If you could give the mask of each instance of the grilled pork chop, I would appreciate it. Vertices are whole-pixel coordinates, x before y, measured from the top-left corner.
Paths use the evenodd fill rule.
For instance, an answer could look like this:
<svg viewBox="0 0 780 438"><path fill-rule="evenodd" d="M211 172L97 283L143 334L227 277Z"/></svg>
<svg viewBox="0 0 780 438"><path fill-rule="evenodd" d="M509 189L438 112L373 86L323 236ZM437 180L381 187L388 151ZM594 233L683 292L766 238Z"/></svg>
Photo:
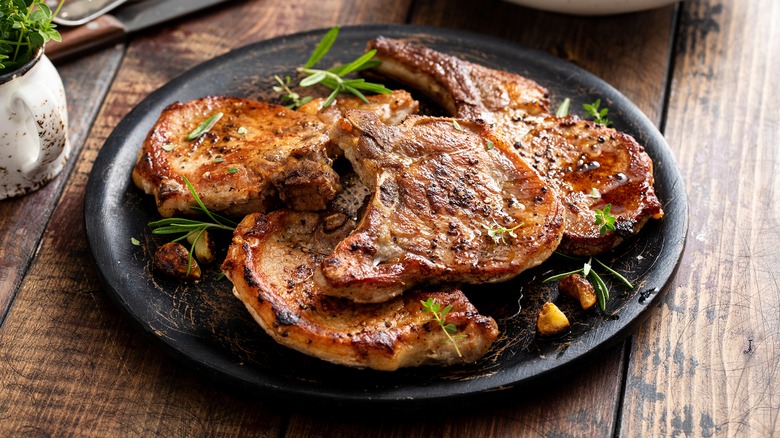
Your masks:
<svg viewBox="0 0 780 438"><path fill-rule="evenodd" d="M248 215L237 228L222 269L233 283L236 296L243 301L250 313L272 338L281 344L306 354L338 364L391 371L403 367L423 365L446 365L474 362L486 352L497 336L497 325L492 318L481 316L460 291L444 292L412 292L381 304L357 304L347 300L324 295L311 278L316 266L354 227L355 222L340 213L319 213L278 210L266 215L259 213ZM430 313L424 311L420 301L432 298L443 307L451 304L452 310L446 317L446 323L454 324L463 337L456 340L461 356L456 351Z"/></svg>
<svg viewBox="0 0 780 438"><path fill-rule="evenodd" d="M370 96L368 105L356 98L341 99L323 111L312 103L305 111L293 111L280 106L241 98L214 96L173 104L164 109L160 117L148 135L140 152L133 174L134 183L146 192L155 196L160 214L167 218L178 212L188 214L195 202L184 182L183 176L190 181L209 210L237 216L257 211L267 211L281 202L296 210L321 210L340 190L338 174L331 167L334 154L340 154L340 149L333 146L327 134L332 120L343 108L364 107L376 112L389 121L396 121L417 110L417 102L404 90L388 95ZM222 117L206 132L190 140L186 138L202 123L221 112Z"/></svg>
<svg viewBox="0 0 780 438"><path fill-rule="evenodd" d="M563 194L564 214L566 229L559 251L575 255L592 255L612 249L625 239L637 233L650 217L659 218L664 214L655 193L652 162L642 147L630 136L598 124L572 117L549 117L540 123L522 138L520 149L536 169L553 181ZM601 233L594 217L595 209L603 210L607 204L611 205L611 214L616 217L615 232Z"/></svg>
<svg viewBox="0 0 780 438"><path fill-rule="evenodd" d="M452 115L473 120L484 120L552 183L560 193L565 209L566 227L559 251L576 255L593 255L613 248L625 238L637 233L650 217L659 218L664 214L653 188L652 162L642 147L630 136L596 124L571 118L559 118L549 114L547 91L534 82L515 74L490 69L412 43L380 37L370 42L368 48L377 50L376 57L383 62L373 71L417 88L433 97ZM611 203L611 213L617 217L616 230L602 235L595 223L594 209L602 209L607 203Z"/></svg>
<svg viewBox="0 0 780 438"><path fill-rule="evenodd" d="M541 177L500 138L496 136L482 123L445 118L410 116L400 125L387 126L374 113L354 110L347 112L331 134L335 142L342 148L363 182L373 193L358 228L334 249L315 273L315 279L326 294L348 298L357 302L383 302L418 284L437 282L457 282L480 283L506 280L544 261L558 245L563 231L562 210L557 198Z"/></svg>

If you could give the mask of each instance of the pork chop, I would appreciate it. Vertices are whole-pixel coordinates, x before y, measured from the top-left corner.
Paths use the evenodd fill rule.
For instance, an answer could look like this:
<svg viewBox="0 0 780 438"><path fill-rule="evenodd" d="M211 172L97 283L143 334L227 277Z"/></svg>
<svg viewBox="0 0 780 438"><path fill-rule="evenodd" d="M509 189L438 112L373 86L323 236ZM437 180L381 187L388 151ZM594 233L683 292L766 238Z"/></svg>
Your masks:
<svg viewBox="0 0 780 438"><path fill-rule="evenodd" d="M318 263L354 228L355 222L340 213L320 213L279 210L266 215L258 213L249 215L238 225L222 269L234 285L234 293L246 306L253 317L276 342L306 354L337 364L391 371L399 368L423 365L448 365L474 362L486 352L497 336L497 325L492 318L481 316L460 291L412 292L381 304L359 304L343 299L324 295L311 277ZM460 356L429 312L424 311L421 301L433 299L443 307L451 305L453 310L446 316L446 323L455 325L460 336L456 340Z"/></svg>
<svg viewBox="0 0 780 438"><path fill-rule="evenodd" d="M547 91L533 81L515 74L489 69L413 43L380 37L370 42L368 48L377 50L376 57L383 62L373 71L412 86L430 95L452 115L473 120L485 120L508 143L514 146L519 154L532 163L557 189L566 208L566 227L559 251L575 255L593 255L610 249L640 230L650 217L659 218L664 214L653 188L652 162L642 147L629 135L589 122L568 118L559 118L549 114ZM617 217L616 230L601 234L595 222L595 209L602 209L607 203L611 203L611 213Z"/></svg>
<svg viewBox="0 0 780 438"><path fill-rule="evenodd" d="M166 218L178 213L191 214L190 207L196 204L182 178L187 177L209 210L233 216L268 210L282 203L291 208L302 211L323 209L340 189L338 174L332 169L332 160L342 151L333 145L328 136L331 120L344 108L363 107L375 111L387 120L396 121L417 110L417 102L404 90L388 95L370 96L368 105L357 98L343 98L323 111L313 104L302 111L294 111L281 106L234 97L212 96L170 105L164 109L145 140L132 175L136 185L147 193L155 196L159 213ZM201 124L221 114L209 129L197 136L192 135Z"/></svg>
<svg viewBox="0 0 780 438"><path fill-rule="evenodd" d="M534 167L549 178L563 194L564 214L566 229L559 251L569 254L585 256L597 254L613 248L627 238L637 233L650 218L659 218L664 214L654 191L653 165L651 159L633 137L598 124L571 116L562 118L550 117L540 123L522 138L520 149ZM602 234L596 222L594 213L596 209L603 210L608 203L610 207L610 213L616 217L615 231Z"/></svg>
<svg viewBox="0 0 780 438"><path fill-rule="evenodd" d="M410 116L399 126L384 125L372 112L349 110L332 132L333 140L342 148L363 182L373 193L357 229L334 249L315 273L315 279L325 294L349 298L357 302L383 302L418 284L450 282L482 283L504 281L545 260L557 247L563 231L562 211L558 199L542 178L500 138L496 136L482 123L445 118Z"/></svg>

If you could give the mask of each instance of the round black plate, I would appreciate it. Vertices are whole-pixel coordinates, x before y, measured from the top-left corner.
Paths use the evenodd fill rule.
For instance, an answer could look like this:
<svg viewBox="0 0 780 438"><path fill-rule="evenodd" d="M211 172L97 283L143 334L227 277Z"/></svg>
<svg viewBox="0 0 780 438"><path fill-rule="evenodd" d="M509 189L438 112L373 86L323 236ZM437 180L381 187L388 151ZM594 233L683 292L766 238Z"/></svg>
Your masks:
<svg viewBox="0 0 780 438"><path fill-rule="evenodd" d="M572 269L570 262L551 261L511 282L466 290L481 312L497 318L502 335L488 355L474 365L450 368L419 368L387 373L336 366L281 347L267 336L233 295L229 281L208 279L197 285L187 285L158 278L151 273L151 254L162 239L151 235L146 223L158 218L152 199L133 186L130 175L140 146L162 110L168 104L214 94L261 98L269 95L274 74L294 76L296 66L303 65L325 31L296 34L253 44L209 61L189 71L150 95L120 122L99 153L86 190L85 219L90 248L109 294L148 332L178 357L205 373L240 388L288 399L304 397L338 404L411 406L452 400L521 386L562 371L572 364L627 337L667 288L682 254L687 228L687 203L683 181L667 144L653 124L628 100L609 85L581 69L551 56L494 38L457 31L409 26L369 26L344 28L332 51L320 62L323 66L351 60L362 52L368 40L378 35L415 39L428 46L494 68L515 72L534 79L550 90L553 106L568 96L572 99L572 113L598 98L607 104L616 128L634 135L655 161L656 189L667 215L660 221L651 221L636 239L600 258L625 275L637 286L631 291L603 276L613 287L606 319L595 312L581 312L565 296L557 300L572 319L572 333L555 340L540 339L534 335L534 318L543 300L557 298L555 288L540 282L551 270ZM131 245L132 236L142 241L140 246Z"/></svg>

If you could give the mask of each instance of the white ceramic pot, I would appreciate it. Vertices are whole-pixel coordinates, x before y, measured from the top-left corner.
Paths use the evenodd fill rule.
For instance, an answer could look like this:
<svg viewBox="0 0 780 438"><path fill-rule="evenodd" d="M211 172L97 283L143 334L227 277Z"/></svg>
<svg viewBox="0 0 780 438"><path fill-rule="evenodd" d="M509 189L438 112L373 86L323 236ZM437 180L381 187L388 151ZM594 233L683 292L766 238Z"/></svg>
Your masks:
<svg viewBox="0 0 780 438"><path fill-rule="evenodd" d="M61 79L57 71L41 49L35 58L16 71L0 76L0 199L22 195L39 188L56 176L62 169L70 154L70 147L67 138L67 112L65 92Z"/></svg>

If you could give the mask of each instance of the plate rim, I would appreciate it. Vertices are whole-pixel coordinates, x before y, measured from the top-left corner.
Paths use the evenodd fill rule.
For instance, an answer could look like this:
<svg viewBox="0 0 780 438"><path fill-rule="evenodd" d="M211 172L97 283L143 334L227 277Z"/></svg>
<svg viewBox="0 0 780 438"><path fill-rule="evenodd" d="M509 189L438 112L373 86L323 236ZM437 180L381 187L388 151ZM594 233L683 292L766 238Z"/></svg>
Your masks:
<svg viewBox="0 0 780 438"><path fill-rule="evenodd" d="M661 288L653 293L631 320L618 330L601 337L596 344L583 353L534 375L530 381L526 378L485 387L457 382L455 391L449 390L447 394L419 392L414 396L405 395L399 396L394 392L378 394L335 395L328 391L317 391L315 387L307 391L292 390L271 385L242 387L249 383L240 375L228 372L214 364L199 360L184 348L156 335L150 326L133 310L121 291L117 289L100 264L107 255L101 248L100 235L95 216L104 206L95 204L108 189L106 182L100 178L101 171L112 166L113 155L126 148L118 138L124 129L134 126L162 99L190 81L191 77L205 74L214 69L214 64L227 63L253 52L292 40L306 39L324 34L329 28L318 29L278 36L248 44L206 61L186 70L139 102L116 126L105 142L93 164L85 192L84 217L89 250L96 265L102 285L114 302L169 353L178 360L219 381L224 381L241 390L265 394L271 394L292 400L304 397L350 405L366 403L374 407L378 404L407 407L433 404L491 393L505 393L553 376L562 374L581 361L620 342L650 315L650 309L656 306L671 285L684 251L688 225L688 211L687 192L674 155L662 135L651 121L627 98L609 84L580 67L545 52L500 38L466 31L405 24L341 26L341 35L357 33L394 33L439 36L453 36L503 51L527 53L562 71L572 71L598 85L599 90L617 98L627 120L636 121L641 130L649 129L654 141L661 140L660 149L652 152L663 159L664 174L671 172L675 200L662 200L665 204L671 202L682 208L680 216L670 219L679 225L680 231L668 249L675 259L672 264L663 267L665 279ZM654 165L659 157L653 156Z"/></svg>

